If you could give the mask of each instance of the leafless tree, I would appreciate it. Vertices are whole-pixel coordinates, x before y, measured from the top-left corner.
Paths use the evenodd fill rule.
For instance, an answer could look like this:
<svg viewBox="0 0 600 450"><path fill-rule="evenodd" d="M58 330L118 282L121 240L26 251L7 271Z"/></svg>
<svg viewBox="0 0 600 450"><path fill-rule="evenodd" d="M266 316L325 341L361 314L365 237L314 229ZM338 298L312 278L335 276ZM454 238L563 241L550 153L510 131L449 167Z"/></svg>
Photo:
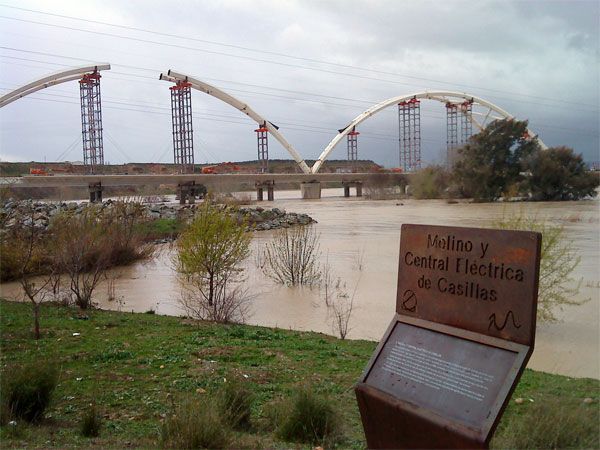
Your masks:
<svg viewBox="0 0 600 450"><path fill-rule="evenodd" d="M326 259L322 269L321 287L323 298L327 307L331 306L330 305L331 299L334 293L334 288L335 278L332 267L329 263L329 254L327 251ZM338 281L339 284L339 278Z"/></svg>
<svg viewBox="0 0 600 450"><path fill-rule="evenodd" d="M34 335L35 339L40 339L40 309L42 304L46 299L49 293L47 288L50 286L52 279L51 275L47 275L35 277L40 271L39 265L41 260L40 256L44 253L46 248L46 237L42 227L36 226L35 219L35 209L32 204L28 204L19 220L21 220L21 227L14 228L14 232L10 239L14 239L13 247L14 255L17 258L19 270L19 281L25 295L28 298L32 305L34 325Z"/></svg>
<svg viewBox="0 0 600 450"><path fill-rule="evenodd" d="M334 332L339 335L341 339L345 339L350 329L350 321L352 317L354 309L354 301L357 289L360 281L360 276L351 295L348 294L345 283L342 283L340 279L338 279L335 289L335 294L331 299L328 309L329 318Z"/></svg>
<svg viewBox="0 0 600 450"><path fill-rule="evenodd" d="M273 240L265 245L263 273L276 282L290 286L301 285L311 285L319 283L321 276L321 271L319 266L320 250L319 237L312 226L302 226L289 229L284 228L277 231Z"/></svg>
<svg viewBox="0 0 600 450"><path fill-rule="evenodd" d="M92 306L92 295L111 263L115 230L101 221L99 208L89 206L79 214L59 213L52 224L52 252L55 268L69 278L69 288L75 297L75 303L82 309L86 309Z"/></svg>

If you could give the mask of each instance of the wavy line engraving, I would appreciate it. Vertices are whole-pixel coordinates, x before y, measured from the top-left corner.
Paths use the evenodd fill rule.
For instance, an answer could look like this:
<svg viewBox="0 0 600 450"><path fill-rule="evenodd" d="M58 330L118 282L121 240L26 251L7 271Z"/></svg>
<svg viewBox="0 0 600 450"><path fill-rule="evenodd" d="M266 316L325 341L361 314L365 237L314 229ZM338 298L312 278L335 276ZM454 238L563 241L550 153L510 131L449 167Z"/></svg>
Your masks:
<svg viewBox="0 0 600 450"><path fill-rule="evenodd" d="M503 324L499 325L496 319L496 314L492 313L489 317L489 323L488 330L492 329L492 326L496 328L497 331L502 331L507 325L510 316L513 325L517 330L522 326L517 323L513 310L509 310L504 319Z"/></svg>

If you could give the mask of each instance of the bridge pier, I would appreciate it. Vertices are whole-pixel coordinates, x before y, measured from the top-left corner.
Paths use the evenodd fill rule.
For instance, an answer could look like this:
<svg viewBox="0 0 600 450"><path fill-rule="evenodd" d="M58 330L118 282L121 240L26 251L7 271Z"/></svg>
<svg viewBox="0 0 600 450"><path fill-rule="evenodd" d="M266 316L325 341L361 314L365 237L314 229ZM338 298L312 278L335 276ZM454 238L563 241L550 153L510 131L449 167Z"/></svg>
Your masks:
<svg viewBox="0 0 600 450"><path fill-rule="evenodd" d="M321 199L321 183L317 181L311 181L309 182L301 182L301 195L302 199Z"/></svg>
<svg viewBox="0 0 600 450"><path fill-rule="evenodd" d="M255 182L255 186L257 195L257 201L264 201L264 190L267 189L267 201L274 201L274 184L275 184L274 180L268 180L266 181L259 181Z"/></svg>
<svg viewBox="0 0 600 450"><path fill-rule="evenodd" d="M177 194L179 198L179 203L182 205L186 204L186 200L190 204L194 204L195 202L197 192L195 188L195 182L190 182L186 183L182 183L178 184L177 189Z"/></svg>
<svg viewBox="0 0 600 450"><path fill-rule="evenodd" d="M96 183L92 183L88 185L89 193L89 202L91 203L102 202L102 194L103 188L100 182Z"/></svg>
<svg viewBox="0 0 600 450"><path fill-rule="evenodd" d="M360 181L343 181L342 184L344 188L344 197L350 197L350 189L351 187L355 187L356 191L356 196L358 197L362 197L362 182Z"/></svg>

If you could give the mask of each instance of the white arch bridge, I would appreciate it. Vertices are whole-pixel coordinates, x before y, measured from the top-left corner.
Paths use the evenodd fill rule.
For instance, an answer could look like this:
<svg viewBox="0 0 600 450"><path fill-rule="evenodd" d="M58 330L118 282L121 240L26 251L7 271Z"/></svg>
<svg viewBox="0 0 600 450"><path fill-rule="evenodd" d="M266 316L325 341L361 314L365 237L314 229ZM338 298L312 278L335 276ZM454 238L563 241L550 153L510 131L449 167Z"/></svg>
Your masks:
<svg viewBox="0 0 600 450"><path fill-rule="evenodd" d="M412 159L406 169L410 170L420 163L420 110L418 105L421 100L433 100L445 104L447 109L448 146L465 142L472 127L481 130L495 119L514 119L513 115L493 103L471 94L448 91L426 91L393 97L374 105L357 116L330 141L313 165L309 167L302 156L285 138L277 126L258 113L246 103L216 87L180 72L169 70L158 78L176 84L171 87L172 97L173 142L175 163L184 167L193 166L193 151L192 116L190 88L203 92L228 104L248 116L258 124L258 158L268 161L267 135L272 135L286 150L296 162L304 175L317 174L333 150L347 136L350 156L350 145L356 145L357 126L387 108L398 105L400 116L400 145L404 147L404 153ZM103 165L102 119L100 95L100 70L110 70L110 64L104 63L73 68L45 76L16 89L0 97L0 109L21 98L45 88L69 81L79 80L81 95L82 125L84 161L92 174L97 166ZM547 148L532 130L528 130L529 138L537 140L542 148ZM460 122L462 141L458 138ZM352 157L356 158L356 146Z"/></svg>

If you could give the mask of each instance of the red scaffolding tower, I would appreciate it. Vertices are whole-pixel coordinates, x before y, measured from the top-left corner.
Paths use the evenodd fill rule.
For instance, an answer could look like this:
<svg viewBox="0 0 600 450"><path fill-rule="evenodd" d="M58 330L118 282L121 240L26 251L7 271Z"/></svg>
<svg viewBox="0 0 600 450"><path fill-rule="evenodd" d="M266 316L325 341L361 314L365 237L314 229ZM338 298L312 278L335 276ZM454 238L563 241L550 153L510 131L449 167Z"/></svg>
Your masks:
<svg viewBox="0 0 600 450"><path fill-rule="evenodd" d="M398 103L399 122L400 167L406 172L412 172L421 168L421 146L420 123L420 100L413 98L409 100Z"/></svg>
<svg viewBox="0 0 600 450"><path fill-rule="evenodd" d="M460 109L461 113L460 117L461 131L461 143L466 144L472 135L472 111L473 99L470 100L467 100L460 104Z"/></svg>
<svg viewBox="0 0 600 450"><path fill-rule="evenodd" d="M259 128L254 130L257 134L257 145L259 168L260 173L268 173L268 130L266 127L266 122L259 127Z"/></svg>
<svg viewBox="0 0 600 450"><path fill-rule="evenodd" d="M84 163L89 173L97 173L100 167L104 165L101 100L100 89L100 75L97 71L83 75L79 82L80 86L80 97L82 124L82 129L83 151Z"/></svg>
<svg viewBox="0 0 600 450"><path fill-rule="evenodd" d="M454 164L456 157L456 150L459 145L458 136L458 105L454 103L448 102L446 103L447 123L447 148L446 163L448 168L451 168Z"/></svg>
<svg viewBox="0 0 600 450"><path fill-rule="evenodd" d="M347 134L347 154L349 164L353 172L356 172L358 149L358 142L357 138L360 133L353 128L352 131Z"/></svg>
<svg viewBox="0 0 600 450"><path fill-rule="evenodd" d="M473 100L467 100L459 104L448 102L446 103L447 119L447 164L450 169L453 166L457 157L457 148L467 143L472 134L472 110Z"/></svg>
<svg viewBox="0 0 600 450"><path fill-rule="evenodd" d="M192 116L191 89L191 83L183 81L177 81L176 85L169 88L171 93L172 125L174 156L174 163L179 166L180 173L193 173L194 169L194 158L193 139Z"/></svg>

